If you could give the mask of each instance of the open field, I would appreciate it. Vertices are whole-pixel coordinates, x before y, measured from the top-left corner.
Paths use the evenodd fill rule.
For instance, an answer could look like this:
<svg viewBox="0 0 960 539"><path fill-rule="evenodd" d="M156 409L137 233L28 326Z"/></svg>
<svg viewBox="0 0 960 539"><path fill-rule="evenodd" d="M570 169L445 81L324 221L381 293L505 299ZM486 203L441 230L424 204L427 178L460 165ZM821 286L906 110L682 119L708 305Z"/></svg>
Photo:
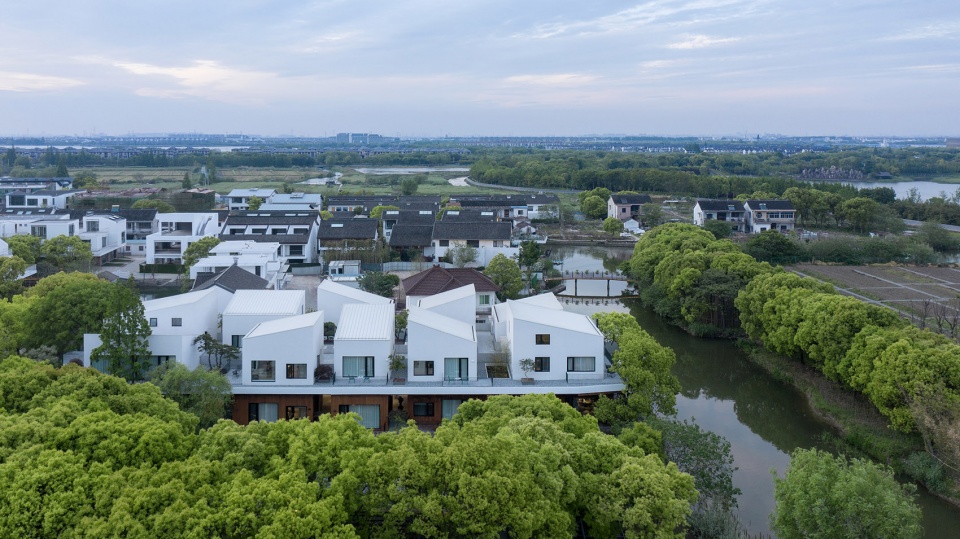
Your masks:
<svg viewBox="0 0 960 539"><path fill-rule="evenodd" d="M825 266L809 264L790 266L788 269L832 284L842 293L859 296L875 303L886 306L898 311L918 325L933 329L939 327L950 336L959 337L960 327L953 327L950 323L960 323L960 268L952 267L890 266Z"/></svg>

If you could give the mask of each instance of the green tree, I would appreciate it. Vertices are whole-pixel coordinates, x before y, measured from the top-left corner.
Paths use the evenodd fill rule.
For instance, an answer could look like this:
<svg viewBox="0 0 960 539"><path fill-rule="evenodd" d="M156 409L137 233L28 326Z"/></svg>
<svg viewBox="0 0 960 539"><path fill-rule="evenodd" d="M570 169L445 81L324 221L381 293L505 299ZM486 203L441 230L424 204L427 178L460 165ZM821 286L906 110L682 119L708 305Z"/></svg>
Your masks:
<svg viewBox="0 0 960 539"><path fill-rule="evenodd" d="M704 220L703 228L713 234L717 240L729 238L733 233L733 227L729 222L712 219Z"/></svg>
<svg viewBox="0 0 960 539"><path fill-rule="evenodd" d="M56 177L62 178L69 177L69 173L66 164L65 158L63 154L59 154L57 160Z"/></svg>
<svg viewBox="0 0 960 539"><path fill-rule="evenodd" d="M543 252L540 244L534 241L523 241L520 244L517 260L521 268L531 268L538 264L543 256Z"/></svg>
<svg viewBox="0 0 960 539"><path fill-rule="evenodd" d="M925 221L920 226L917 232L917 237L936 251L941 252L954 252L960 249L960 237L944 229L939 222L933 221Z"/></svg>
<svg viewBox="0 0 960 539"><path fill-rule="evenodd" d="M0 299L10 299L14 296L22 292L23 288L21 278L28 266L25 261L15 255L8 257L0 257Z"/></svg>
<svg viewBox="0 0 960 539"><path fill-rule="evenodd" d="M132 277L125 282L119 281L113 285L111 304L108 317L104 320L100 336L102 344L93 350L90 355L92 361L106 361L108 373L133 381L141 381L149 365L149 353L147 338L152 334L144 314L144 308Z"/></svg>
<svg viewBox="0 0 960 539"><path fill-rule="evenodd" d="M133 203L131 208L136 209L156 209L160 213L172 213L176 212L176 208L170 204L161 200L155 199L140 199Z"/></svg>
<svg viewBox="0 0 960 539"><path fill-rule="evenodd" d="M383 211L394 210L399 210L400 208L394 205L378 205L371 209L369 217L373 218L378 219L382 218Z"/></svg>
<svg viewBox="0 0 960 539"><path fill-rule="evenodd" d="M809 259L802 244L795 238L774 230L769 230L752 236L744 246L744 252L760 261L764 261L775 265L796 263Z"/></svg>
<svg viewBox="0 0 960 539"><path fill-rule="evenodd" d="M857 230L863 232L867 232L873 223L876 216L880 210L880 204L871 199L863 197L857 197L845 201L840 205L839 212L843 217L847 221Z"/></svg>
<svg viewBox="0 0 960 539"><path fill-rule="evenodd" d="M61 271L68 271L88 270L93 256L90 244L84 241L79 236L68 236L62 235L46 240L41 246L41 255L46 262Z"/></svg>
<svg viewBox="0 0 960 539"><path fill-rule="evenodd" d="M190 272L190 268L202 259L208 256L211 250L222 241L215 236L207 236L199 239L189 244L184 252L182 263L182 272L185 278L189 276Z"/></svg>
<svg viewBox="0 0 960 539"><path fill-rule="evenodd" d="M407 196L412 195L416 193L420 183L416 177L410 177L402 179L400 185L402 194Z"/></svg>
<svg viewBox="0 0 960 539"><path fill-rule="evenodd" d="M185 172L182 180L181 185L182 189L191 189L192 187L192 182L191 180L189 171Z"/></svg>
<svg viewBox="0 0 960 539"><path fill-rule="evenodd" d="M249 207L246 209L251 210L258 210L264 201L261 197L257 196L253 196L249 198L247 205Z"/></svg>
<svg viewBox="0 0 960 539"><path fill-rule="evenodd" d="M623 232L624 227L623 223L619 218L615 217L607 217L603 222L602 227L604 231L612 236L619 236L620 233Z"/></svg>
<svg viewBox="0 0 960 539"><path fill-rule="evenodd" d="M14 147L10 147L12 148L7 149L5 155L6 166L12 168L14 165L17 158L16 151Z"/></svg>
<svg viewBox="0 0 960 539"><path fill-rule="evenodd" d="M921 537L921 511L913 499L914 485L897 483L891 469L865 460L836 457L822 451L798 449L793 454L785 478L774 475L776 508L771 518L773 530L783 539L818 537L829 538L894 537Z"/></svg>
<svg viewBox="0 0 960 539"><path fill-rule="evenodd" d="M478 250L464 243L449 248L446 256L456 267L461 268L466 267L467 265L476 261L478 256Z"/></svg>
<svg viewBox="0 0 960 539"><path fill-rule="evenodd" d="M240 350L236 347L222 343L222 342L206 332L196 337L192 342L198 349L203 354L207 356L208 370L221 370L225 364L229 365L231 361L239 359L240 355Z"/></svg>
<svg viewBox="0 0 960 539"><path fill-rule="evenodd" d="M581 211L590 219L603 219L607 213L607 208L606 201L598 196L590 196L583 200L581 204Z"/></svg>
<svg viewBox="0 0 960 539"><path fill-rule="evenodd" d="M321 220L326 220L333 219L334 217L333 213L327 210L322 210L319 212Z"/></svg>
<svg viewBox="0 0 960 539"><path fill-rule="evenodd" d="M649 203L642 205L642 220L645 227L649 228L657 226L663 222L663 212L662 207L654 203Z"/></svg>
<svg viewBox="0 0 960 539"><path fill-rule="evenodd" d="M359 287L363 290L384 297L393 298L395 294L395 288L401 283L398 275L376 271L370 271L362 274L358 281Z"/></svg>
<svg viewBox="0 0 960 539"><path fill-rule="evenodd" d="M12 254L20 258L29 265L36 264L41 254L41 240L38 236L19 234L5 239L9 247Z"/></svg>
<svg viewBox="0 0 960 539"><path fill-rule="evenodd" d="M199 417L198 429L208 428L224 417L233 399L230 382L220 372L198 368L192 371L180 363L170 362L153 370L147 380L161 389L163 394L180 405L180 409Z"/></svg>
<svg viewBox="0 0 960 539"><path fill-rule="evenodd" d="M503 254L499 253L492 258L484 270L483 273L493 281L500 289L497 295L501 302L509 299L516 299L523 286L523 282L522 273L517 262L507 257Z"/></svg>

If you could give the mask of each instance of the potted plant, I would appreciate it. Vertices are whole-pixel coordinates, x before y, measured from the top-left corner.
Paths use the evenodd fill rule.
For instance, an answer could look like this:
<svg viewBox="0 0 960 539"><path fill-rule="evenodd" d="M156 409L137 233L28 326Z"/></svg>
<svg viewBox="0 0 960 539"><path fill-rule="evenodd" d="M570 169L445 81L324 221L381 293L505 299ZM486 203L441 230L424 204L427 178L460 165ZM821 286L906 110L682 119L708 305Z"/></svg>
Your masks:
<svg viewBox="0 0 960 539"><path fill-rule="evenodd" d="M532 384L535 380L529 376L535 367L535 363L533 359L528 358L524 358L519 361L519 365L525 376L520 380L524 384Z"/></svg>
<svg viewBox="0 0 960 539"><path fill-rule="evenodd" d="M401 384L405 383L405 376L400 376L401 372L405 374L406 368L406 357L400 354L393 354L388 357L388 366L393 375L393 382L396 383Z"/></svg>
<svg viewBox="0 0 960 539"><path fill-rule="evenodd" d="M315 369L315 382L327 382L332 381L334 374L334 370L332 365L324 364L319 364Z"/></svg>

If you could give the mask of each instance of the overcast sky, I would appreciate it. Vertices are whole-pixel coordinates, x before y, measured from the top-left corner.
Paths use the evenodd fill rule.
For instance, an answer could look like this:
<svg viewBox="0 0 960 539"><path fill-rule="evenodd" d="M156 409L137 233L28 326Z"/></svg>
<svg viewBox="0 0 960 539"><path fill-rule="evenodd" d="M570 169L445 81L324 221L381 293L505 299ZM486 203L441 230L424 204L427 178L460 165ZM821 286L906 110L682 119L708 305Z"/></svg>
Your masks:
<svg viewBox="0 0 960 539"><path fill-rule="evenodd" d="M728 134L845 135L960 135L960 3L956 0L674 0L641 2L530 0L298 1L6 0L0 18L0 135L167 133L174 132L329 135L344 131L407 136L434 135Z"/></svg>

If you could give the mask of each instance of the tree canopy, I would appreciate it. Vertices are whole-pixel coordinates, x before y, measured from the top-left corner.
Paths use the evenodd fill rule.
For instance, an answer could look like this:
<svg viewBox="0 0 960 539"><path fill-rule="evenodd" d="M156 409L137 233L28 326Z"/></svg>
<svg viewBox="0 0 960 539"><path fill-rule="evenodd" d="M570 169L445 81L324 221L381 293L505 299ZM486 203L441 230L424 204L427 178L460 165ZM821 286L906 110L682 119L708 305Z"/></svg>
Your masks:
<svg viewBox="0 0 960 539"><path fill-rule="evenodd" d="M501 289L496 293L501 302L510 299L516 299L523 286L523 282L522 273L519 266L516 261L507 257L501 252L493 257L482 272L488 277Z"/></svg>
<svg viewBox="0 0 960 539"><path fill-rule="evenodd" d="M378 295L389 298L394 297L395 289L400 283L400 278L395 274L376 271L369 271L362 274L358 281L359 287L363 290Z"/></svg>
<svg viewBox="0 0 960 539"><path fill-rule="evenodd" d="M171 213L176 212L176 208L172 205L164 201L157 199L140 199L133 203L131 208L136 209L156 209L160 213ZM185 174L185 178L187 178L186 173Z"/></svg>

